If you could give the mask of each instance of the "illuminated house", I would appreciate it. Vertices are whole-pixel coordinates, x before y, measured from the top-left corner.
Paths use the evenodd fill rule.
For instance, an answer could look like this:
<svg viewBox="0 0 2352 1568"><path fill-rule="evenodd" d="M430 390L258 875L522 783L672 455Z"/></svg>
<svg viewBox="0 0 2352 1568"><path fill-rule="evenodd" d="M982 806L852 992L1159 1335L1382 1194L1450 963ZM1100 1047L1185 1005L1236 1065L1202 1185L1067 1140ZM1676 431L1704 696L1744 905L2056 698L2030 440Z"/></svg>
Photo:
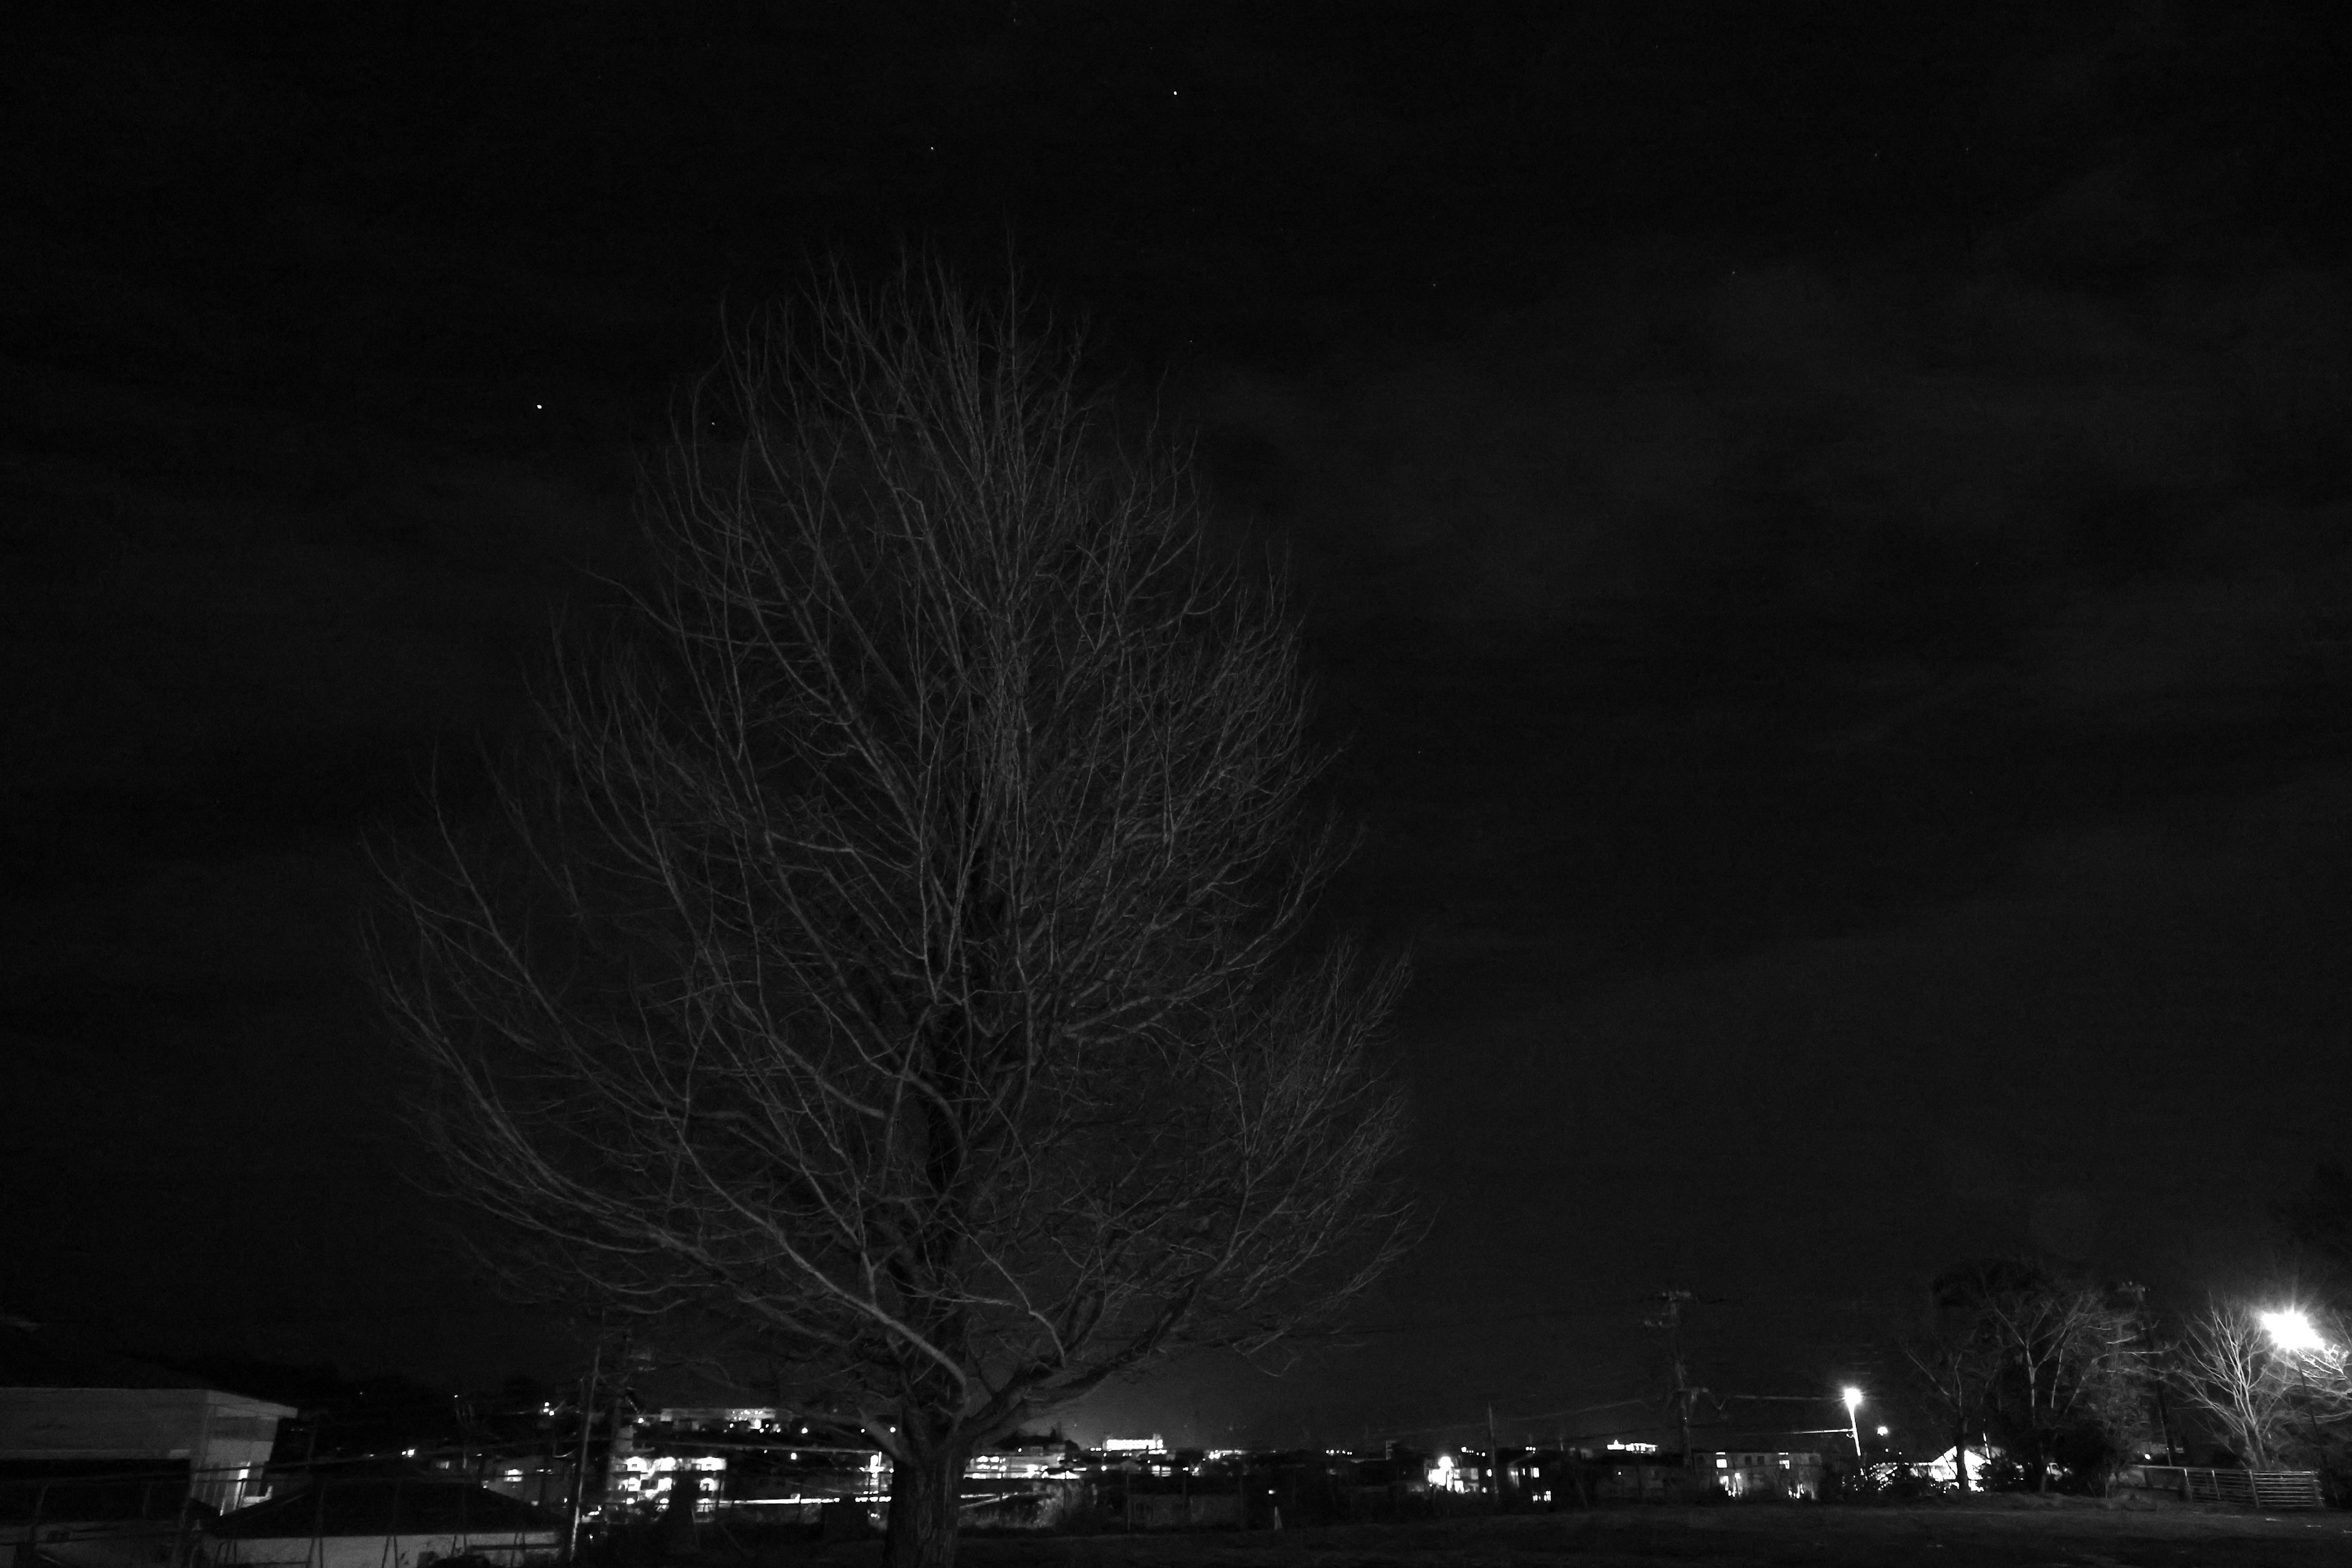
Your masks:
<svg viewBox="0 0 2352 1568"><path fill-rule="evenodd" d="M1426 1484L1433 1491L1454 1493L1483 1493L1486 1489L1488 1473L1486 1457L1475 1450L1465 1448L1459 1456L1442 1451L1429 1461L1424 1473Z"/></svg>
<svg viewBox="0 0 2352 1568"><path fill-rule="evenodd" d="M1957 1482L1958 1472L1958 1448L1947 1448L1942 1454L1916 1468L1930 1479L1948 1484ZM1980 1489L1984 1486L1984 1469L2003 1452L1995 1447L1968 1448L1965 1460L1969 1480L1973 1487Z"/></svg>

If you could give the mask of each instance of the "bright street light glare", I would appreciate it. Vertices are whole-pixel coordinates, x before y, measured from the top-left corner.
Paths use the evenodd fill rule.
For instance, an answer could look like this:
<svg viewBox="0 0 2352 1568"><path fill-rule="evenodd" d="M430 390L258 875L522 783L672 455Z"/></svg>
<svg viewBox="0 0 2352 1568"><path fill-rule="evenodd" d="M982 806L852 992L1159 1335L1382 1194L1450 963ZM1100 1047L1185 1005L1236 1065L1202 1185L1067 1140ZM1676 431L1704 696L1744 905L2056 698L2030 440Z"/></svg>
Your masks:
<svg viewBox="0 0 2352 1568"><path fill-rule="evenodd" d="M2291 1352L2325 1350L2326 1342L2301 1310L2289 1309L2258 1314L2263 1326L2279 1348Z"/></svg>
<svg viewBox="0 0 2352 1568"><path fill-rule="evenodd" d="M1857 1387L1849 1385L1843 1388L1842 1395L1843 1402L1850 1412L1855 1410L1864 1401L1864 1392Z"/></svg>

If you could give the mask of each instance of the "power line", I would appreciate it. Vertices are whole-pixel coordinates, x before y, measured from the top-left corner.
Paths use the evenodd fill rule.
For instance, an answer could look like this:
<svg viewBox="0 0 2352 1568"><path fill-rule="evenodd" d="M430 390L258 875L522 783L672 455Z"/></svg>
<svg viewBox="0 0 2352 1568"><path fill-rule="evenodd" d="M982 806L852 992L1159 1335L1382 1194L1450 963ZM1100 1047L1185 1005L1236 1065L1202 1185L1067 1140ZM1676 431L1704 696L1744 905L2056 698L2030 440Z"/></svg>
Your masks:
<svg viewBox="0 0 2352 1568"><path fill-rule="evenodd" d="M1552 1308L1519 1313L1477 1318L1465 1318L1351 1327L1339 1331L1344 1335L1366 1335L1483 1326L1489 1324L1578 1316L1582 1310L1570 1308Z"/></svg>
<svg viewBox="0 0 2352 1568"><path fill-rule="evenodd" d="M1648 1406L1654 1402L1643 1398L1629 1398L1567 1409L1522 1414L1496 1413L1495 1419L1497 1423L1515 1424L1564 1418L1569 1416L1634 1405ZM1370 1436L1383 1437L1449 1431L1460 1427L1478 1427L1487 1425L1487 1417L1484 1414L1465 1420L1430 1423L1373 1431Z"/></svg>

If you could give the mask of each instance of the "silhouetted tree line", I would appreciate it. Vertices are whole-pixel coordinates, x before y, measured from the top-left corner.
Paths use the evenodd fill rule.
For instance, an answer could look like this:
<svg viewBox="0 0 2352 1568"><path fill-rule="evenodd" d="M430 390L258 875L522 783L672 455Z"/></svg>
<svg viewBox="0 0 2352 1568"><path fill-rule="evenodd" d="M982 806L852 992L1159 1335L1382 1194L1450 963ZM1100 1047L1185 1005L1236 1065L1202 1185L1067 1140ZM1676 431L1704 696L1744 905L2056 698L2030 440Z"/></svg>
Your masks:
<svg viewBox="0 0 2352 1568"><path fill-rule="evenodd" d="M2282 1282L2262 1289L2218 1292L2186 1317L2159 1315L2140 1285L2110 1281L2045 1261L2003 1258L1958 1262L1930 1280L1925 1321L1899 1342L1914 1391L1958 1456L1973 1448L1992 1456L1980 1479L1988 1487L2102 1491L2120 1467L2149 1453L2256 1468L2317 1468L2336 1479L2352 1474L2352 1316L2337 1305L2352 1275L2352 1178L2340 1165L2322 1164L2305 1189L2273 1210L2283 1245ZM1955 1484L1971 1485L1963 1461Z"/></svg>

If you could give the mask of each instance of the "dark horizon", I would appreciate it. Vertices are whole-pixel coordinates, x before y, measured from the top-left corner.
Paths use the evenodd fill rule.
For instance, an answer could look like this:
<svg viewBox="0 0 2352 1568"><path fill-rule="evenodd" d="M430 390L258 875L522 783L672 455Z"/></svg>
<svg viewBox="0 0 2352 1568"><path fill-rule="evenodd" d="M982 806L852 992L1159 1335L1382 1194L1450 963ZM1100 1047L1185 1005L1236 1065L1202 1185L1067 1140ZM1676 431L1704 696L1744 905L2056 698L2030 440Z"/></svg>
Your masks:
<svg viewBox="0 0 2352 1568"><path fill-rule="evenodd" d="M1065 1412L1073 1429L1325 1440L1657 1397L1666 1371L1649 1298L1685 1288L1694 1376L1719 1393L1800 1396L1863 1375L1940 1266L2021 1252L2147 1285L2173 1310L2295 1265L2273 1211L2347 1152L2352 846L2352 334L2340 12L2322 5L1798 6L1229 5L1170 12L1026 4L723 9L688 20L602 5L322 14L263 5L56 11L5 65L0 393L5 398L6 994L0 1020L0 1308L152 1350L463 1383L578 1375L573 1331L488 1300L415 1191L357 955L365 836L414 816L426 770L514 736L551 618L629 560L630 476L721 331L829 255L866 268L923 246L985 285L1013 254L1042 304L1089 321L1105 381L1189 424L1234 540L1292 563L1316 658L1336 802L1367 827L1330 913L1417 965L1394 1047L1419 1119L1412 1174L1437 1211L1430 1239L1360 1311L1361 1347L1318 1352L1280 1381L1224 1365L1177 1367Z"/></svg>

